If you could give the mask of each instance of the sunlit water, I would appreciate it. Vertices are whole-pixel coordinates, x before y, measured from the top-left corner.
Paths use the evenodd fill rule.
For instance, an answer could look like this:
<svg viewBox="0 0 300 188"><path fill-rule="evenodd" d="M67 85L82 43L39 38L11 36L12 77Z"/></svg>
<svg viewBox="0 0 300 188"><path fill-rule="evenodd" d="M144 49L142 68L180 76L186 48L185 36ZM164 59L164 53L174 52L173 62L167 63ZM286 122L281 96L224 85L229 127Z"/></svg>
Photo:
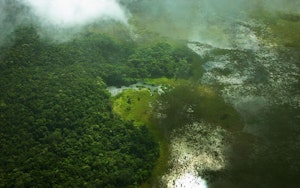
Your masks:
<svg viewBox="0 0 300 188"><path fill-rule="evenodd" d="M155 93L161 94L165 91L163 91L163 86L155 86L147 84L141 83L138 83L127 86L120 86L122 87L111 86L107 87L107 89L111 95L111 96L115 96L121 93L126 90L132 89L137 91L143 88L144 88L148 89L150 93L157 92Z"/></svg>
<svg viewBox="0 0 300 188"><path fill-rule="evenodd" d="M179 188L207 188L207 185L205 180L204 180L200 177L194 174L189 173L185 173L187 174L184 174L174 181L172 186L168 186L170 187Z"/></svg>
<svg viewBox="0 0 300 188"><path fill-rule="evenodd" d="M170 167L168 171L161 179L162 185L171 188L179 187L178 188L203 188L207 187L207 180L200 176L207 170L217 171L225 168L227 164L227 160L225 155L230 135L227 131L218 126L214 126L205 122L195 122L195 123L187 125L179 129L172 132L170 142L170 156L169 165Z"/></svg>

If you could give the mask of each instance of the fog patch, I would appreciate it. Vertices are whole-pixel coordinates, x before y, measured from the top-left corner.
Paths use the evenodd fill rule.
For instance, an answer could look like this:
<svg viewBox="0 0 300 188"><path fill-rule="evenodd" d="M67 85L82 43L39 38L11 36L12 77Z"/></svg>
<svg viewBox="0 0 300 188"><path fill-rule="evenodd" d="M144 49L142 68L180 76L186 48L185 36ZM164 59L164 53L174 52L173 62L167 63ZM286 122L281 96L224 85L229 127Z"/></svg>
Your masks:
<svg viewBox="0 0 300 188"><path fill-rule="evenodd" d="M64 28L68 27L81 26L88 24L96 20L101 19L110 19L119 21L123 23L127 23L127 17L125 12L122 8L117 1L113 0L55 0L38 0L40 1L32 0L24 0L24 3L28 5L32 10L35 15L39 18L42 23L48 23L52 25Z"/></svg>
<svg viewBox="0 0 300 188"><path fill-rule="evenodd" d="M30 10L28 8L17 1L0 0L0 46L7 45L9 45L9 41L10 43L13 37L9 35L19 26L22 25L30 24L31 22Z"/></svg>
<svg viewBox="0 0 300 188"><path fill-rule="evenodd" d="M113 24L117 22L122 24L126 27L128 27L128 20L129 12L116 0L37 0L15 0L17 1L0 0L0 44L1 46L14 39L6 39L17 28L24 25L31 25L37 28L39 35L43 38L51 39L49 41L64 41L69 39L77 33L83 30L87 25L100 22L108 22Z"/></svg>
<svg viewBox="0 0 300 188"><path fill-rule="evenodd" d="M252 31L245 25L239 25L238 29L235 23L240 22L247 23L262 12L266 12L269 14L277 14L278 12L293 13L300 13L300 3L296 0L265 0L267 1L255 0L251 1L245 0L170 0L153 0L151 1L129 1L131 8L132 12L137 12L142 24L146 23L148 28L148 29L166 36L185 40L196 41L220 48L230 48L257 49L258 40ZM128 0L124 0L121 2L128 2Z"/></svg>

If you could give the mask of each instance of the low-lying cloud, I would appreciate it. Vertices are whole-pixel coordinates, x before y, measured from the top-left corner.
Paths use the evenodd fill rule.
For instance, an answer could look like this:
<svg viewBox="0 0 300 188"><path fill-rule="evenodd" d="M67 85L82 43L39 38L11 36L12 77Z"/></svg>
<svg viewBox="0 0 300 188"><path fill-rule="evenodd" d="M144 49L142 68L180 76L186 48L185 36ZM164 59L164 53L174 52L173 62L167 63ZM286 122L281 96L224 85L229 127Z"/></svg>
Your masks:
<svg viewBox="0 0 300 188"><path fill-rule="evenodd" d="M113 20L128 25L129 9L135 17L134 20L140 20L148 29L169 37L198 41L222 47L226 47L231 45L232 38L228 34L237 35L231 30L237 21L246 21L250 18L249 14L254 14L258 10L264 9L268 12L279 11L300 14L300 0L254 0L252 1L244 0L153 0L149 1L143 0L0 0L0 47L9 34L18 26L25 23L31 22L39 25L39 33L47 37L55 38L59 40L64 39L79 31L85 26L92 23L103 20Z"/></svg>
<svg viewBox="0 0 300 188"><path fill-rule="evenodd" d="M147 22L149 29L169 37L198 41L222 48L230 48L234 46L234 40L239 40L240 35L244 35L248 33L250 38L251 33L247 32L247 27L241 27L237 28L237 23L244 23L248 22L262 13L275 14L282 12L289 14L300 14L300 0L251 0L253 1L245 0L152 0L150 1L134 1L131 6L139 5L138 8L132 9L132 12L136 12L140 14L142 22ZM239 41L242 43L246 41Z"/></svg>
<svg viewBox="0 0 300 188"><path fill-rule="evenodd" d="M30 7L34 15L36 15L41 22L64 28L65 27L71 27L82 26L88 24L97 20L110 19L122 22L123 23L127 23L127 18L126 14L124 10L117 1L113 0L50 0L23 0L23 3Z"/></svg>
<svg viewBox="0 0 300 188"><path fill-rule="evenodd" d="M85 26L92 23L100 21L106 21L106 20L119 22L127 25L129 12L120 4L118 0L0 0L0 46L6 45L12 40L8 36L18 27L22 25L35 24L39 29L39 34L44 37L57 41L67 40L71 36L81 30Z"/></svg>

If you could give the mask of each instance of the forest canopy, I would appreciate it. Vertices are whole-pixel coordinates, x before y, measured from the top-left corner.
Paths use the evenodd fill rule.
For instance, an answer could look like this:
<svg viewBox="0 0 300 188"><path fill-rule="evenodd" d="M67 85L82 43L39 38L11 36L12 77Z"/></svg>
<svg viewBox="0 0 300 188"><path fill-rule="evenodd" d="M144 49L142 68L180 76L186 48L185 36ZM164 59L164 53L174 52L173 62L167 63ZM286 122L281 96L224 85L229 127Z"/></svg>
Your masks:
<svg viewBox="0 0 300 188"><path fill-rule="evenodd" d="M1 112L0 121L0 143L1 148L0 187L54 187L58 186L67 187L128 187L140 184L149 178L153 167L159 155L158 141L145 125L134 126L132 122L121 120L117 115L113 113L109 94L106 90L107 85L117 85L129 84L147 78L156 78L164 76L171 78L180 78L189 76L192 72L191 67L196 55L187 50L185 46L161 41L150 44L136 43L111 36L102 32L93 32L87 31L79 34L71 40L60 43L53 43L39 37L35 26L24 26L17 29L10 37L15 39L10 46L2 47L2 53L0 62L1 70L0 85L1 89L0 98L0 108ZM190 53L181 53L186 50Z"/></svg>

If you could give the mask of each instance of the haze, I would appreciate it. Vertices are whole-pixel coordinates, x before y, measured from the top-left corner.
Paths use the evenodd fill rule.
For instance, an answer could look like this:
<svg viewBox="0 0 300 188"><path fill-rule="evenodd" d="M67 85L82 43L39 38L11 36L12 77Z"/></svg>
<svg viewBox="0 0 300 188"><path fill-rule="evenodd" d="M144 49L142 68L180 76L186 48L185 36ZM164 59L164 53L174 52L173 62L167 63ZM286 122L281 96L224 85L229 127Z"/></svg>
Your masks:
<svg viewBox="0 0 300 188"><path fill-rule="evenodd" d="M62 27L78 26L87 24L94 21L98 19L111 19L119 21L126 23L127 19L124 10L120 6L115 0L63 0L65 1L58 0L54 0L50 1L46 0L24 0L25 3L31 7L34 14L38 16L42 20L54 25L58 25Z"/></svg>

